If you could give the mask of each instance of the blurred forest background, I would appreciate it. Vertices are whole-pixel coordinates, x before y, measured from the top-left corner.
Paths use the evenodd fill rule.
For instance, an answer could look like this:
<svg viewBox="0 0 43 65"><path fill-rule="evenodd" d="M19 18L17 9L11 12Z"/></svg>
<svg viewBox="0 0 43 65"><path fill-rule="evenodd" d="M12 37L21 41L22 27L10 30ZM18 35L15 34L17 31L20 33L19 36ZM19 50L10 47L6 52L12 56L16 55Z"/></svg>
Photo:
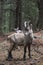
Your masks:
<svg viewBox="0 0 43 65"><path fill-rule="evenodd" d="M40 0L0 0L0 33L4 33L4 34L12 31L12 29L19 27L19 29L23 29L23 23L26 21L31 21L31 23L33 24L33 28L35 31L38 27L38 29L43 29L43 22L40 21L43 19L42 16L40 19L40 10L41 12L40 6ZM41 13L41 14L42 14L43 13ZM41 18L42 18L42 19L41 20Z"/></svg>

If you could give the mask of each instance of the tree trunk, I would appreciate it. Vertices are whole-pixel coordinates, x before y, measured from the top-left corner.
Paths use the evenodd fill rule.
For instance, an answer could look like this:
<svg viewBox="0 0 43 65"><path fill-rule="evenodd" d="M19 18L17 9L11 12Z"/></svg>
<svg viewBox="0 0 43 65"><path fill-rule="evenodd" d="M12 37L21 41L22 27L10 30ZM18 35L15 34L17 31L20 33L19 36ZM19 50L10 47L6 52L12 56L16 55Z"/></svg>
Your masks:
<svg viewBox="0 0 43 65"><path fill-rule="evenodd" d="M21 29L22 19L22 0L20 0L19 5L20 3L19 9L20 7L19 16L19 29Z"/></svg>
<svg viewBox="0 0 43 65"><path fill-rule="evenodd" d="M21 29L21 25L22 19L22 1L21 0L17 0L16 5L16 20L15 25L16 29L18 26L20 30Z"/></svg>
<svg viewBox="0 0 43 65"><path fill-rule="evenodd" d="M39 12L39 19L37 25L39 28L40 29L42 29L43 27L43 0L40 0Z"/></svg>

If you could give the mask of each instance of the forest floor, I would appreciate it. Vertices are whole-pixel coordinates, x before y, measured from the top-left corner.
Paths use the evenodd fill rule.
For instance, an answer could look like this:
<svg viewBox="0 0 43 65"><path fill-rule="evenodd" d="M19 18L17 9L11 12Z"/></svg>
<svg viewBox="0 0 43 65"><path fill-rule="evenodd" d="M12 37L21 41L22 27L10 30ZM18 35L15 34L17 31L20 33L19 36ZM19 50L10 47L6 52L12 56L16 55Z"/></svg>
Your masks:
<svg viewBox="0 0 43 65"><path fill-rule="evenodd" d="M10 47L10 42L9 44L6 40L5 41L6 37L1 37L0 35L0 65L43 65L43 31L39 31L41 32L35 33L33 34L39 37L39 39L38 37L35 41L34 40L32 45L31 48L31 57L33 58L29 59L28 54L28 49L26 55L26 60L24 62L23 57L23 48L25 47L20 47L20 50L16 49L15 52L13 49L12 54L12 55L14 59L13 59L10 61L6 61L6 59L8 55L8 50Z"/></svg>

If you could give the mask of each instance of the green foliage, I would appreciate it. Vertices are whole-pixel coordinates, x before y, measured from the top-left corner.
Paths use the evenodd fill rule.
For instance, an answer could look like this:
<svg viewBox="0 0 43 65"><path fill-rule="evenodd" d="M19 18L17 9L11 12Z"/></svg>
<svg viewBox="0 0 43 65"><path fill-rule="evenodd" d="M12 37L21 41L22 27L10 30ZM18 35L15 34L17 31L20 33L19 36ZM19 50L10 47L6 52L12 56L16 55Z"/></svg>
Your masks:
<svg viewBox="0 0 43 65"><path fill-rule="evenodd" d="M8 33L14 25L14 21L15 17L14 19L14 13L16 6L15 1L13 0L14 1L8 0L4 0L3 7L3 18L2 22L3 20L2 25L2 32L4 33ZM12 24L13 24L13 25L12 26Z"/></svg>
<svg viewBox="0 0 43 65"><path fill-rule="evenodd" d="M39 12L38 14L39 11L36 5L36 1L35 3L36 0L35 1L33 0L24 0L23 7L24 17L26 20L29 19L27 20L32 19L30 20L34 21L38 18Z"/></svg>
<svg viewBox="0 0 43 65"><path fill-rule="evenodd" d="M11 31L11 29L15 27L15 23L16 15L16 5L17 7L16 2L18 0L4 0L2 7L3 5L3 12L2 25L2 31L3 33L7 33L7 32ZM36 25L38 20L39 12L37 4L37 0L22 0L22 12L21 10L22 14L22 21L28 20L32 20L31 21L33 24L34 26L34 23L36 27ZM20 23L20 25L21 25L21 24Z"/></svg>
<svg viewBox="0 0 43 65"><path fill-rule="evenodd" d="M9 11L7 11L3 13L3 18L2 29L3 34L5 31L5 33L9 32L9 21L10 15Z"/></svg>

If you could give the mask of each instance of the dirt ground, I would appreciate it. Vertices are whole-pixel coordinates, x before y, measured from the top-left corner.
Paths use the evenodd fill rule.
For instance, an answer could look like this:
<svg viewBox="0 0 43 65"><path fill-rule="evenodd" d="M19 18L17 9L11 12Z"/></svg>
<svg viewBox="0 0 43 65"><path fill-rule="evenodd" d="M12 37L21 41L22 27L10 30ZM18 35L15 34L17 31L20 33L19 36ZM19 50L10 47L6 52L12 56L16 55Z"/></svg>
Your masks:
<svg viewBox="0 0 43 65"><path fill-rule="evenodd" d="M29 59L28 54L28 50L27 48L26 59L24 62L23 57L23 48L25 47L20 47L19 51L17 48L15 51L13 49L12 53L13 59L9 61L6 61L6 59L8 55L8 50L10 47L10 43L5 40L5 38L3 41L1 37L0 40L1 38L0 43L0 65L43 65L43 35L42 37L43 33L42 30L40 33L36 33L34 34L40 36L40 34L42 38L38 39L37 39L33 42L36 44L32 44L31 49L31 57L33 58Z"/></svg>

